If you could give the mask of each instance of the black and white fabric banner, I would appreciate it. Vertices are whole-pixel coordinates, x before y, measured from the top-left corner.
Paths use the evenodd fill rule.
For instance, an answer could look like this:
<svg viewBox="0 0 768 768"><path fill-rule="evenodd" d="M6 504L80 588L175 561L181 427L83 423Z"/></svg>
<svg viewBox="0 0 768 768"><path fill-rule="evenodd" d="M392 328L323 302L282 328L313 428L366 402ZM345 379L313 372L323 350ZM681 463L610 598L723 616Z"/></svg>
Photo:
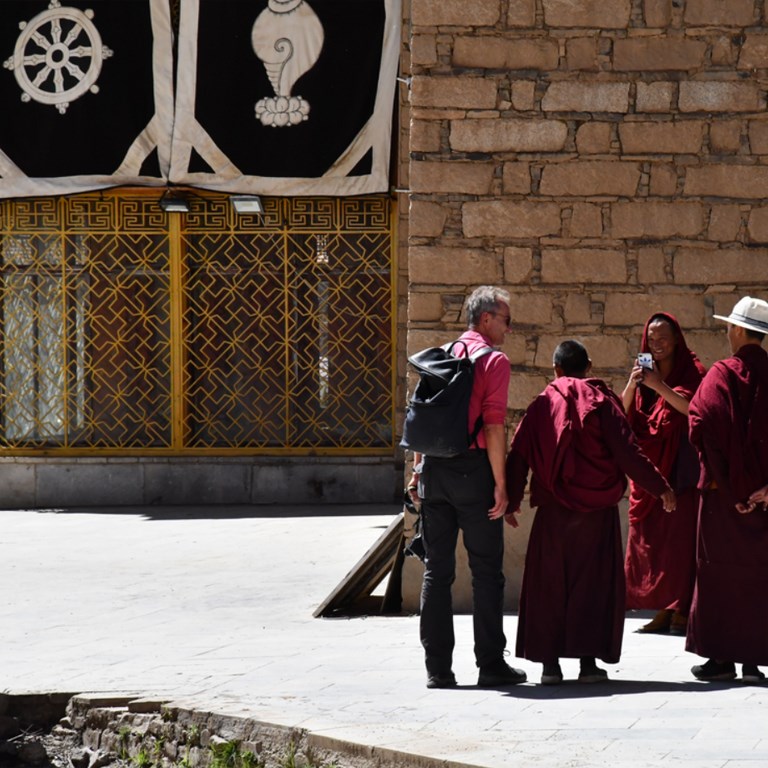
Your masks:
<svg viewBox="0 0 768 768"><path fill-rule="evenodd" d="M118 185L163 185L168 179L173 123L173 59L169 3L165 0L1 0L0 13L0 198L72 193Z"/></svg>
<svg viewBox="0 0 768 768"><path fill-rule="evenodd" d="M0 197L62 194L121 185L161 186L170 183L228 192L280 195L354 195L388 190L392 121L400 41L400 0L185 0L181 1L176 65L168 0L1 0L0 7Z"/></svg>
<svg viewBox="0 0 768 768"><path fill-rule="evenodd" d="M400 9L395 0L187 0L182 3L179 42L178 91L172 153L171 181L225 191L283 195L313 194L346 195L385 191L388 187L392 114L400 41Z"/></svg>

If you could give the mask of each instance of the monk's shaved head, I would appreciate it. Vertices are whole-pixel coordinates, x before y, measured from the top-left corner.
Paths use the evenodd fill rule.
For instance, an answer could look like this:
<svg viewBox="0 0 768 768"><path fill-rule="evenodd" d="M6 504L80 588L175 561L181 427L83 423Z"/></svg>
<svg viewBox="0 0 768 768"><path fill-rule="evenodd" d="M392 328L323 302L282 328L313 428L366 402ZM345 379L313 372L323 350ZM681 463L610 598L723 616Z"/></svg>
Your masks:
<svg viewBox="0 0 768 768"><path fill-rule="evenodd" d="M590 360L586 349L583 344L575 340L567 340L559 344L553 355L553 365L561 370L563 375L576 378L581 378L586 374L590 367Z"/></svg>

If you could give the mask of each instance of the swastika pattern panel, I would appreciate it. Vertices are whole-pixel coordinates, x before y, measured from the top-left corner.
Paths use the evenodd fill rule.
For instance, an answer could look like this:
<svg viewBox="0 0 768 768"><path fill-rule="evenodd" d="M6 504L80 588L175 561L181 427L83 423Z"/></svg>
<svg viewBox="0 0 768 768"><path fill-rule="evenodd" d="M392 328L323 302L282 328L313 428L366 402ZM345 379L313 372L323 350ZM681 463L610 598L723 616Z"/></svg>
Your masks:
<svg viewBox="0 0 768 768"><path fill-rule="evenodd" d="M221 453L391 450L393 444L392 243L390 201L384 196L336 199L264 199L265 215L236 215L226 195L189 191L189 213L163 213L158 204L159 190L125 190L99 194L0 202L0 380L0 454L69 453Z"/></svg>

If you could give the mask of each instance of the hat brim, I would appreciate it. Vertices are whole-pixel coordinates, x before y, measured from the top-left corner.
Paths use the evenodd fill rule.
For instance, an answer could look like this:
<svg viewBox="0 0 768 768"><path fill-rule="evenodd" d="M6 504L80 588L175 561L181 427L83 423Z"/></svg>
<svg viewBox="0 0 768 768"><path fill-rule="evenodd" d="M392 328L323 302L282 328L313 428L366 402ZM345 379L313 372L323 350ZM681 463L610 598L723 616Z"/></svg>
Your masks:
<svg viewBox="0 0 768 768"><path fill-rule="evenodd" d="M730 324L739 326L752 331L763 334L768 334L768 326L753 324L748 320L744 320L740 318L735 318L732 316L724 317L726 316L713 315L713 318L721 320Z"/></svg>

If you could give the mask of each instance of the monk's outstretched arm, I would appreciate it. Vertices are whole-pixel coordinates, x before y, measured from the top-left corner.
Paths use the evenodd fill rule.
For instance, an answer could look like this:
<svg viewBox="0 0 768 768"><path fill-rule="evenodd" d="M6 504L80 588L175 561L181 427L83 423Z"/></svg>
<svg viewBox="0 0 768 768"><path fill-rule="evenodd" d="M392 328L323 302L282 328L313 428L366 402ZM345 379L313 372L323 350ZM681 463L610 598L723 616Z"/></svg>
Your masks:
<svg viewBox="0 0 768 768"><path fill-rule="evenodd" d="M601 408L601 424L605 440L621 470L640 486L658 498L663 498L665 509L669 506L674 509L674 493L665 479L639 446L635 436L626 419L616 408Z"/></svg>

